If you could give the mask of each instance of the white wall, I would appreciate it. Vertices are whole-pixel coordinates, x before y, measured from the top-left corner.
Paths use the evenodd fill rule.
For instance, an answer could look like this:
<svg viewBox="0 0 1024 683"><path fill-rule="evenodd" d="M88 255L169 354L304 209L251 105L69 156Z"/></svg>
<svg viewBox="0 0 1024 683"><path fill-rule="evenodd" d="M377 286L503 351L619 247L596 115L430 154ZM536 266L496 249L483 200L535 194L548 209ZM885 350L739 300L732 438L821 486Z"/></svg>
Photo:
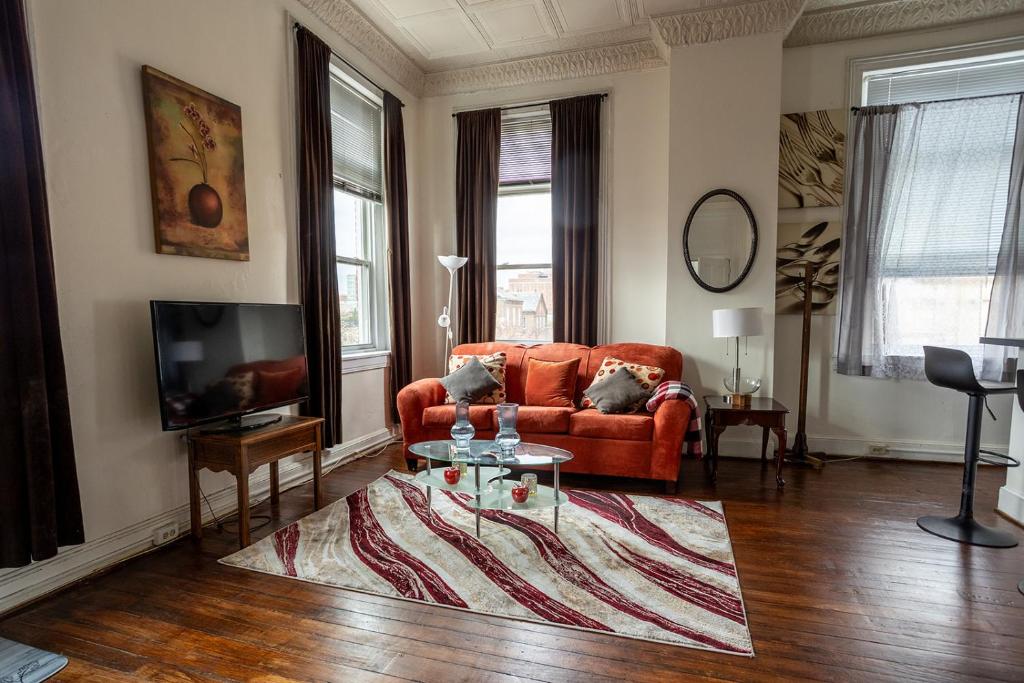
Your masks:
<svg viewBox="0 0 1024 683"><path fill-rule="evenodd" d="M668 69L622 74L423 99L420 134L420 211L411 240L414 268L414 373L417 377L436 376L441 367L442 338L435 321L447 293L447 275L434 256L455 251L454 205L455 127L451 116L453 112L600 92L610 93L602 112L611 138L609 183L610 195L611 279L612 285L610 339L614 341L641 341L660 344L665 342L664 320L666 263L664 257L668 192Z"/></svg>
<svg viewBox="0 0 1024 683"><path fill-rule="evenodd" d="M415 163L416 101L370 65L295 2L115 0L33 0L29 5L62 330L87 543L46 562L0 574L0 609L143 547L155 523L184 518L188 497L185 449L179 434L160 432L148 304L152 298L269 302L298 301L295 226L295 143L291 13L404 100L411 165ZM155 254L140 69L146 63L238 104L242 111L251 261L247 263ZM345 375L344 427L346 442L362 443L385 428L384 371ZM200 482L212 500L228 502L234 478L203 472Z"/></svg>
<svg viewBox="0 0 1024 683"><path fill-rule="evenodd" d="M962 456L967 399L921 381L898 381L838 375L831 370L834 316L821 316L813 318L808 403L808 429L811 445L835 453L863 453L869 443L887 444L894 456L934 458ZM848 100L850 59L951 46L1024 34L1024 17L1013 17L948 29L786 49L783 56L782 113L846 108L852 105ZM799 316L786 315L776 319L775 393L794 410L797 405L801 333ZM1011 398L1004 396L989 400L999 419L996 423L985 417L982 441L995 449L1005 449L1008 438ZM837 208L780 209L779 222L799 222L815 220L842 220L842 210ZM795 430L795 413L789 427Z"/></svg>
<svg viewBox="0 0 1024 683"><path fill-rule="evenodd" d="M765 336L749 340L749 355L741 359L744 374L763 377L763 395L772 395L774 273L773 269L776 232L779 93L782 63L782 34L767 34L703 45L673 48L671 58L669 165L669 237L667 245L667 343L681 350L686 358L685 378L699 395L723 393L722 381L734 359L726 356L726 340L711 337L712 309L758 306L765 310ZM688 212L703 193L716 188L732 189L742 195L750 206L758 226L760 241L752 270L740 286L726 293L710 293L698 286L684 266L682 251L682 234Z"/></svg>

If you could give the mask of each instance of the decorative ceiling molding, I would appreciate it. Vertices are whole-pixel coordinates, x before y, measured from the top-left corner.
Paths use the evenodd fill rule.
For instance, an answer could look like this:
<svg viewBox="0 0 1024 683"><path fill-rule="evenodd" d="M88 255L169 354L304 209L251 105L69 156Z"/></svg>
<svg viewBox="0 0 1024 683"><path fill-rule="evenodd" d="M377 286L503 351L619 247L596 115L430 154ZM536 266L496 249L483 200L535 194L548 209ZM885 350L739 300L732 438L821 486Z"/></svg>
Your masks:
<svg viewBox="0 0 1024 683"><path fill-rule="evenodd" d="M581 78L620 72L645 70L666 67L667 63L652 40L643 40L628 43L583 49L515 60L498 63L427 74L424 92L425 96L445 95L558 80Z"/></svg>
<svg viewBox="0 0 1024 683"><path fill-rule="evenodd" d="M785 43L785 47L790 47L855 39L906 31L933 28L1024 12L1024 0L888 0L883 2L831 9L825 9L805 14L796 22Z"/></svg>
<svg viewBox="0 0 1024 683"><path fill-rule="evenodd" d="M416 96L423 96L425 77L423 71L410 59L380 30L346 0L298 0L302 4L334 31L400 84Z"/></svg>
<svg viewBox="0 0 1024 683"><path fill-rule="evenodd" d="M806 0L759 0L720 6L711 6L684 12L652 17L651 21L666 45L673 46L701 44L764 33L789 31L802 10Z"/></svg>

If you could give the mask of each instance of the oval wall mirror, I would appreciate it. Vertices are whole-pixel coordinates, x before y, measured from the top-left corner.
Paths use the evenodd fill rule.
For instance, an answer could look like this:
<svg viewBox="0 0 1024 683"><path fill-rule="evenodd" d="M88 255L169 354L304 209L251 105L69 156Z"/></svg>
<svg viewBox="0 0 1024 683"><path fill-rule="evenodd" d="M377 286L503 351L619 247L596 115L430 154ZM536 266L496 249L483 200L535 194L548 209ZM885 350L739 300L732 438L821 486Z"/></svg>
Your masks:
<svg viewBox="0 0 1024 683"><path fill-rule="evenodd" d="M705 289L714 292L724 292L733 289L745 279L751 269L757 248L758 236L756 222L748 204L738 193L727 189L716 189L705 194L694 205L688 215L683 234L684 259L688 270L698 284Z"/></svg>

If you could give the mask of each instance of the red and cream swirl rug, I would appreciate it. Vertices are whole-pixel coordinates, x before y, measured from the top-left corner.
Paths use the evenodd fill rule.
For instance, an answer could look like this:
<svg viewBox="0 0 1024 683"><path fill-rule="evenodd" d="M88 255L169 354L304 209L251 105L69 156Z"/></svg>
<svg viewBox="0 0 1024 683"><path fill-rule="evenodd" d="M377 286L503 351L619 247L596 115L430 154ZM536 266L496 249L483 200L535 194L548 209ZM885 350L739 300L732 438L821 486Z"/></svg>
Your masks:
<svg viewBox="0 0 1024 683"><path fill-rule="evenodd" d="M432 521L428 516L425 488L403 473L393 471L363 489L281 529L258 542L221 560L223 564L359 591L518 619L542 622L689 647L752 656L753 651L725 518L720 503L577 490L567 491L571 502L561 508L558 535L552 529L552 510L483 513L480 539L476 539L474 515L465 494L434 490Z"/></svg>

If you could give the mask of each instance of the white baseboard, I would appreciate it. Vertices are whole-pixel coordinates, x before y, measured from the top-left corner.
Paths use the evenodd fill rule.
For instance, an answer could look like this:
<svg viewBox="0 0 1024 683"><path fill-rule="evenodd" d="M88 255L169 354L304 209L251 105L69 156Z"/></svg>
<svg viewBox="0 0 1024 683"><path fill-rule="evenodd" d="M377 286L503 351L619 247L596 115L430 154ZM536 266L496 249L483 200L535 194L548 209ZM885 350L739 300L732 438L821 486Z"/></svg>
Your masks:
<svg viewBox="0 0 1024 683"><path fill-rule="evenodd" d="M997 510L1001 513L1019 524L1024 525L1024 496L1017 492L1010 489L1005 485L1000 488L998 497Z"/></svg>
<svg viewBox="0 0 1024 683"><path fill-rule="evenodd" d="M908 461L962 463L964 455L964 443L957 443L929 441L896 441L889 439L871 439L808 435L808 444L811 451L822 451L830 455L843 456L868 456L872 458ZM720 439L720 451L723 456L738 457L760 458L761 441L759 437L751 438L730 438L726 431ZM998 452L1006 452L1008 444L1002 443L982 444L981 448ZM888 449L887 453L878 455L870 453L869 447L874 444L884 444ZM771 435L768 447L770 456L775 446L775 438ZM789 446L792 447L793 433L788 433Z"/></svg>
<svg viewBox="0 0 1024 683"><path fill-rule="evenodd" d="M152 537L154 528L177 521L181 536L189 533L189 505L185 503L167 511L83 544L62 549L54 558L0 573L0 616L18 606L133 556L154 549ZM393 438L392 429L383 428L374 432L327 450L323 462L324 473L358 458ZM312 480L312 458L306 457L301 461L282 464L280 471L281 490L286 490ZM209 503L218 517L234 513L237 506L234 485L208 494ZM254 502L269 496L269 470L263 468L250 477L250 501ZM204 507L204 523L212 519L209 509Z"/></svg>

